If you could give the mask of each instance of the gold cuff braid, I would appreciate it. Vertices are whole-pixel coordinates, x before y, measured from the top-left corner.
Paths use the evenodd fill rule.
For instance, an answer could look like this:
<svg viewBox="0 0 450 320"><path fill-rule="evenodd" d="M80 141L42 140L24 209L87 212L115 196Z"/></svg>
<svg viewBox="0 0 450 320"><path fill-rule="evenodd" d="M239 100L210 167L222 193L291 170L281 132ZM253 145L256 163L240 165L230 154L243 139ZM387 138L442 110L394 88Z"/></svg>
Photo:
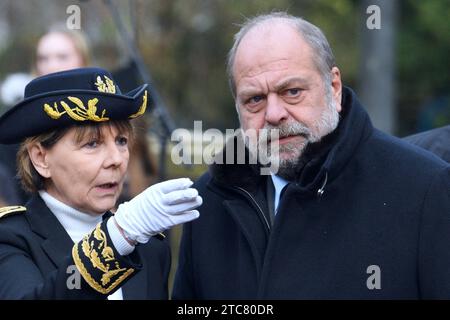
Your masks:
<svg viewBox="0 0 450 320"><path fill-rule="evenodd" d="M113 249L108 245L106 235L100 226L103 224L98 224L94 231L87 235L79 242L75 244L72 250L72 255L76 266L86 282L95 290L103 294L109 294L135 271L133 268L121 265L121 262L115 258Z"/></svg>

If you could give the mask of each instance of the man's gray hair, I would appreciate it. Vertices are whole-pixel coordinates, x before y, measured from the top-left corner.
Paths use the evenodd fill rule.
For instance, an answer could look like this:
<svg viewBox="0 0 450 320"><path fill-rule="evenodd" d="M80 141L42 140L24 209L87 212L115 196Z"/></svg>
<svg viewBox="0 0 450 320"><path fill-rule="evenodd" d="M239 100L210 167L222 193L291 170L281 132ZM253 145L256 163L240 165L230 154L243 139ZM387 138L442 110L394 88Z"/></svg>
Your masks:
<svg viewBox="0 0 450 320"><path fill-rule="evenodd" d="M313 56L314 62L325 83L331 83L331 70L336 64L331 48L323 32L317 27L304 19L290 15L284 12L276 12L268 14L256 16L256 17L249 19L242 25L238 33L235 34L233 47L231 49L228 54L227 67L227 71L229 83L233 96L236 97L236 89L233 72L233 68L235 60L236 53L239 45L244 36L253 28L271 20L284 20L293 26L310 46L315 54Z"/></svg>

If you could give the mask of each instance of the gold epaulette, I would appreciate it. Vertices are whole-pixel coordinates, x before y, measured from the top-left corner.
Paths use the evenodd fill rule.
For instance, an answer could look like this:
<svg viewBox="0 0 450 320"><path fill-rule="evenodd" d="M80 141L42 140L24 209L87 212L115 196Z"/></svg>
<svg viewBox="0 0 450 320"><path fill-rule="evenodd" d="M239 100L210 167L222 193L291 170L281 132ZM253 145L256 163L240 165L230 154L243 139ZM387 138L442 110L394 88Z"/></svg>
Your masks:
<svg viewBox="0 0 450 320"><path fill-rule="evenodd" d="M0 208L0 218L6 217L6 216L19 213L21 212L25 212L27 210L26 207L22 206L8 206Z"/></svg>

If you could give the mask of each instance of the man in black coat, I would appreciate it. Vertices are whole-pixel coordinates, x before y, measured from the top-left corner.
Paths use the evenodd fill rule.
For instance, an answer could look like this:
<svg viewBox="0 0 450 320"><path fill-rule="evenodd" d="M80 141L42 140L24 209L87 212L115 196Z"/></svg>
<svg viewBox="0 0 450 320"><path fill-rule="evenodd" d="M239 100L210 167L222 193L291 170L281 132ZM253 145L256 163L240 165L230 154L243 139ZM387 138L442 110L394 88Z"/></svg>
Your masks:
<svg viewBox="0 0 450 320"><path fill-rule="evenodd" d="M243 134L230 141L235 147L224 148L224 165L217 161L195 184L204 200L199 219L184 226L179 261L173 293L174 299L357 299L450 298L450 166L428 153L374 129L368 115L352 90L342 85L340 75L327 40L318 28L302 19L278 13L250 19L235 37L235 43L229 54L229 75ZM270 175L264 175L261 165L228 161L242 159L236 144L243 137L251 139L251 130L278 129L279 137L269 139L260 134L257 146L263 148L265 142L279 145L279 152L269 152L270 163L278 163L278 170L270 169ZM247 142L246 159L255 154L252 144Z"/></svg>
<svg viewBox="0 0 450 320"><path fill-rule="evenodd" d="M409 136L404 138L406 141L421 147L435 154L440 157L444 160L450 163L450 125L442 127L423 132Z"/></svg>

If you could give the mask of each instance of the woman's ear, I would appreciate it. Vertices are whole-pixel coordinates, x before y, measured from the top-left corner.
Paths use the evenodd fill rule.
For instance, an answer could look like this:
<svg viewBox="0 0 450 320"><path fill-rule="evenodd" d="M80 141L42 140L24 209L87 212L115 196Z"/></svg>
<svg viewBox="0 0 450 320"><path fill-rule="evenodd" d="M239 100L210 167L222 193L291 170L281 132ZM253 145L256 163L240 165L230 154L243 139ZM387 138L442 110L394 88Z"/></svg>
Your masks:
<svg viewBox="0 0 450 320"><path fill-rule="evenodd" d="M40 143L36 142L28 146L27 149L30 159L33 165L36 170L41 176L45 178L49 178L51 177L51 173L49 167L47 159L47 151Z"/></svg>

